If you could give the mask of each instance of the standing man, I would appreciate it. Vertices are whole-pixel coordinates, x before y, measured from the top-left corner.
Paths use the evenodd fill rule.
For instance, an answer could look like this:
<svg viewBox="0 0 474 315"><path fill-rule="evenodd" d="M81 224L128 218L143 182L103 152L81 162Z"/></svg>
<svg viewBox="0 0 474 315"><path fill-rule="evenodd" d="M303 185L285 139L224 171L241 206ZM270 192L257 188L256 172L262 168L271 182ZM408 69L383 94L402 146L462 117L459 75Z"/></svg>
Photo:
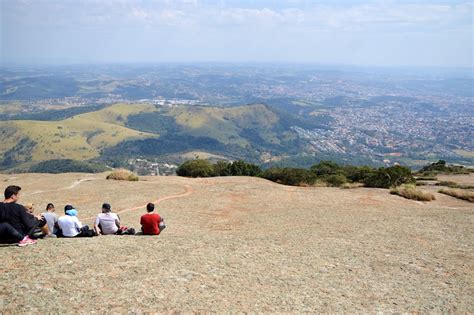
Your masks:
<svg viewBox="0 0 474 315"><path fill-rule="evenodd" d="M24 206L16 203L20 197L21 186L11 185L5 189L4 194L5 200L0 203L0 237L3 241L18 242L18 246L24 246L34 244L38 241L29 238L39 224L39 218L28 213Z"/></svg>

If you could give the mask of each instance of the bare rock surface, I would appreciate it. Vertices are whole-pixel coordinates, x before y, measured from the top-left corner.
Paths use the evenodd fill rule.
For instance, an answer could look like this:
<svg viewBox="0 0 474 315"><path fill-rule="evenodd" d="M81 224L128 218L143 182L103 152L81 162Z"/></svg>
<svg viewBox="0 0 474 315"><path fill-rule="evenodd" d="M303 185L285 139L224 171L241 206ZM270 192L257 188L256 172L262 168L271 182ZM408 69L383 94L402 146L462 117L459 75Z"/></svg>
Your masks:
<svg viewBox="0 0 474 315"><path fill-rule="evenodd" d="M80 221L91 226L103 202L109 202L122 219L123 225L139 228L139 219L147 202L158 202L157 211L165 217L168 226L161 236L103 236L91 238L41 240L35 245L22 248L12 246L0 247L0 313L97 313L190 312L236 312L240 311L263 312L474 312L474 256L473 237L474 206L470 203L437 193L430 187L438 200L427 203L412 201L388 194L388 190L363 188L346 190L335 188L292 187L280 185L261 179L245 177L230 177L203 179L188 179L176 177L144 177L138 182L107 181L104 174L64 174L56 175L34 174L0 175L0 180L4 185L17 184L23 188L20 203L34 202L37 212L41 212L49 201L55 203L59 216L67 202L78 208Z"/></svg>

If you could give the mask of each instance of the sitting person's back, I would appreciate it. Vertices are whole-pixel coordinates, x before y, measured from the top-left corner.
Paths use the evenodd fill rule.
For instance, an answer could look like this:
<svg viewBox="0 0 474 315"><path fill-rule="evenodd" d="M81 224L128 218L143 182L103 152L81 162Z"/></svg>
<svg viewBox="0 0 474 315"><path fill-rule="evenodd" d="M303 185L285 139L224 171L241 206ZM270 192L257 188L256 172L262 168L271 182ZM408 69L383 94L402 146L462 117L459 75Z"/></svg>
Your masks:
<svg viewBox="0 0 474 315"><path fill-rule="evenodd" d="M142 233L145 235L159 235L160 233L160 223L162 219L160 215L156 213L154 213L154 208L155 208L153 203L148 203L147 206L147 213L141 216L140 223L142 226Z"/></svg>
<svg viewBox="0 0 474 315"><path fill-rule="evenodd" d="M55 213L55 208L53 204L49 203L46 208L46 210L42 215L46 220L50 232L51 232L56 235L58 228L58 220L59 216Z"/></svg>
<svg viewBox="0 0 474 315"><path fill-rule="evenodd" d="M58 223L59 227L62 233L62 236L67 237L73 237L78 236L81 232L82 224L77 217L77 211L70 205L65 206L65 215L58 218Z"/></svg>
<svg viewBox="0 0 474 315"><path fill-rule="evenodd" d="M116 234L120 227L120 219L116 213L112 213L110 204L104 203L102 206L102 213L98 214L95 221L94 228L96 235L103 234L103 235Z"/></svg>

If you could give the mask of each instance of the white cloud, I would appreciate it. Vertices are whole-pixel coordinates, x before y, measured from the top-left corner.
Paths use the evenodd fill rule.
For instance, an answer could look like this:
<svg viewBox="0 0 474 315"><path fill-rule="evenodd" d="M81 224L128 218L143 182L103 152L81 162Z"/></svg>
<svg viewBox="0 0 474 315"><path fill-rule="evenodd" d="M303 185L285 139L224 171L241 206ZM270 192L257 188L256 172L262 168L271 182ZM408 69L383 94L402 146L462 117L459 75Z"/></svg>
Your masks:
<svg viewBox="0 0 474 315"><path fill-rule="evenodd" d="M473 2L455 0L442 2L402 1L380 0L357 1L339 0L337 5L328 0L317 1L297 0L276 1L272 0L245 1L239 0L29 0L18 1L0 0L2 7L2 31L5 39L1 44L9 56L34 54L37 46L44 45L45 56L49 54L52 47L63 45L68 54L76 53L69 47L76 47L89 52L106 43L112 47L110 55L119 50L123 55L128 48L131 60L133 52L140 49L140 54L146 55L147 50L153 53L166 49L172 57L178 50L191 59L195 56L205 60L209 54L215 60L239 58L245 53L245 58L251 60L253 55L262 59L262 52L275 59L292 58L324 58L344 62L351 59L355 50L370 61L375 56L382 58L386 56L413 56L413 60L419 60L418 53L423 48L427 57L434 50L447 56L463 55L462 64L473 64L467 53L472 52ZM433 57L432 62L442 64L443 60ZM384 47L392 47L388 52L382 53ZM54 51L60 56L60 47Z"/></svg>
<svg viewBox="0 0 474 315"><path fill-rule="evenodd" d="M112 0L87 0L72 2L55 0L57 1L41 1L5 2L4 14L14 18L19 25L60 26L98 26L103 27L107 25L126 27L128 22L134 26L138 24L159 26L180 25L188 25L208 27L237 26L273 26L317 28L321 30L345 30L352 29L363 30L373 28L403 30L409 28L437 28L454 29L472 27L473 4L469 2L451 5L447 4L434 4L383 2L375 2L346 5L319 4L310 6L299 1L286 1L285 3L294 7L265 6L258 8L242 5L211 5L194 0L166 0L144 1Z"/></svg>

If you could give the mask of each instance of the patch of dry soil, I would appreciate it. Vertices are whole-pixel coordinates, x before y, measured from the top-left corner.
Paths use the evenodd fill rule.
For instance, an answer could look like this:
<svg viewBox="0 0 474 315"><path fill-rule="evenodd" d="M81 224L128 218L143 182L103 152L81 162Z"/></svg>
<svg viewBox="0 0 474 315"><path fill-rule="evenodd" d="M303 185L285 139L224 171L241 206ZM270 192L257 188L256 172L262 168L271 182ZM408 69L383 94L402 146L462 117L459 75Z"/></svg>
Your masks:
<svg viewBox="0 0 474 315"><path fill-rule="evenodd" d="M161 236L103 236L86 239L47 239L27 247L0 247L0 313L27 313L154 312L190 311L321 312L474 312L473 204L433 192L438 200L428 203L416 202L395 196L382 189L299 188L279 185L260 179L244 177L201 179L188 179L176 177L147 177L138 182L106 181L105 175L71 174L52 175L36 174L0 175L3 185L17 184L23 187L22 203L34 202L39 212L49 202L54 202L60 215L66 202L76 206L83 223L91 225L103 202L111 203L114 211L119 212L124 225L137 227L146 202L158 201L158 212L165 217L168 226Z"/></svg>

